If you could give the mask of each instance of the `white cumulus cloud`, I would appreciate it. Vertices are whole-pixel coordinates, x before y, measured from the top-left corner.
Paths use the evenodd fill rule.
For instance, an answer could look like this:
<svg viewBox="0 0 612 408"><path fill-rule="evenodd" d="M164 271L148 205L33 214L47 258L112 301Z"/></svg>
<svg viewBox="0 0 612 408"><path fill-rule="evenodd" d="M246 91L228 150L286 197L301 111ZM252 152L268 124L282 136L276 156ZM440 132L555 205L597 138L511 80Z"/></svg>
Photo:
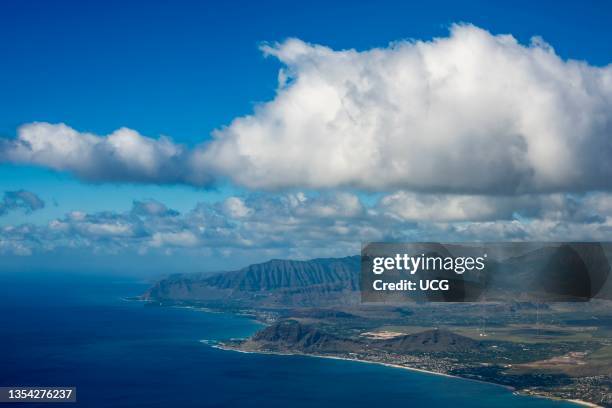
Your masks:
<svg viewBox="0 0 612 408"><path fill-rule="evenodd" d="M293 39L262 46L262 51L282 63L277 93L271 101L257 105L251 115L235 118L229 125L213 132L213 140L190 149L162 136L154 140L126 127L104 136L77 131L64 124L32 123L19 128L17 138L0 140L0 160L42 166L73 173L82 180L206 185L219 178L256 190L333 188L476 195L500 195L580 192L612 190L612 66L596 67L580 61L562 59L542 38L534 37L530 44L522 44L510 35L495 35L472 25L452 25L449 36L428 41L399 41L382 48L337 50Z"/></svg>
<svg viewBox="0 0 612 408"><path fill-rule="evenodd" d="M192 158L193 153L165 136L155 139L143 136L131 129L121 128L106 136L101 136L85 132L80 132L64 124L53 124L42 122L37 122L20 126L16 139L4 140L0 147L0 159L15 163L33 164L61 171L67 171L86 181L101 182L109 181L147 183L180 183L198 185L204 185L210 181L207 175L198 168Z"/></svg>
<svg viewBox="0 0 612 408"><path fill-rule="evenodd" d="M203 152L203 160L216 171L247 187L270 189L300 186L315 188L353 187L376 190L406 189L416 191L483 193L578 191L612 188L612 67L595 67L583 62L561 59L548 44L537 38L529 45L523 45L510 35L495 35L471 25L454 25L449 37L428 41L399 41L387 47L362 51L333 49L293 39L263 47L263 52L278 59L284 66L277 95L273 100L257 107L252 115L238 118L215 134L215 141Z"/></svg>

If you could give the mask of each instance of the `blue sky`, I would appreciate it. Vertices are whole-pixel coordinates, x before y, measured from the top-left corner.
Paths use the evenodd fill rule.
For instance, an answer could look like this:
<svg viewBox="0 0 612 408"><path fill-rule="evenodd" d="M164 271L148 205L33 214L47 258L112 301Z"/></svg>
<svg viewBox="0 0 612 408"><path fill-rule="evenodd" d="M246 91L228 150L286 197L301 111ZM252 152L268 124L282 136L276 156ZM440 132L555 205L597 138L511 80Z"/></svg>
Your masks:
<svg viewBox="0 0 612 408"><path fill-rule="evenodd" d="M260 45L297 38L306 43L324 45L332 50L385 48L392 42L411 39L430 41L436 37L448 37L452 23L468 23L494 34L510 34L526 48L533 36L541 36L561 60L581 60L594 69L610 64L612 7L607 2L514 2L503 5L490 2L379 2L373 3L315 1L304 4L281 2L213 2L33 1L3 1L0 14L0 95L4 101L0 114L0 136L12 141L21 125L35 122L64 123L77 131L103 136L125 126L156 140L161 134L171 137L174 143L190 149L211 140L211 132L229 126L234 119L253 114L258 104L276 98L279 69L288 65L297 70L306 69L302 62L292 62L279 48L266 58ZM472 193L459 182L448 187L432 180L426 185L394 181L379 190L352 178L337 183L312 179L301 184L299 177L260 183L256 180L232 178L239 170L236 164L216 163L215 174L224 173L216 183L138 181L81 177L73 171L59 172L32 159L15 164L9 159L0 164L0 191L28 190L37 194L47 205L35 211L8 211L0 220L0 225L45 224L72 211L91 213L106 211L130 212L135 201L153 199L184 214L201 202L215 205L230 196L297 194L302 190L315 195L347 192L358 196L368 207L382 195L400 192ZM535 180L529 194L558 193L578 193L578 201L595 191L608 190L599 180L603 175L595 171L569 185L546 179L542 188ZM485 181L478 194L496 194ZM505 210L504 217L519 218L515 211ZM234 127L222 136L230 139ZM381 236L393 237L392 230Z"/></svg>
<svg viewBox="0 0 612 408"><path fill-rule="evenodd" d="M13 135L18 125L33 121L66 122L79 129L107 133L121 126L131 127L147 135L168 134L179 140L199 141L216 128L228 124L232 118L251 112L254 102L270 99L274 93L278 62L263 58L256 46L263 41L279 41L291 36L332 47L365 49L407 38L427 39L445 35L453 22L469 22L495 33L511 33L523 43L536 34L555 46L559 56L586 60L595 65L609 64L612 8L607 2L512 2L505 6L488 2L386 2L363 4L352 2L309 1L307 6L284 2L187 2L129 2L115 1L95 2L65 1L53 2L24 0L3 2L0 24L3 63L0 68L3 79L0 90L5 102L0 115L0 131L7 136Z"/></svg>
<svg viewBox="0 0 612 408"><path fill-rule="evenodd" d="M233 118L250 113L255 103L271 99L275 91L278 61L264 58L257 47L262 41L280 41L290 36L336 48L366 49L406 38L426 39L445 35L453 22L469 22L495 33L510 33L524 42L534 35L540 35L553 45L560 56L586 60L595 65L607 64L612 51L610 42L612 9L606 2L512 2L504 6L486 1L464 2L445 1L432 3L390 2L369 3L315 1L304 4L271 1L260 4L249 2L150 1L142 2L105 1L100 2L56 1L4 1L0 15L0 40L2 57L0 91L4 102L0 114L0 136L13 137L19 125L35 121L64 122L79 130L105 134L125 125L149 136L169 135L178 141L193 144L209 138L212 130L228 124ZM113 206L128 208L132 198L152 197L170 201L175 205L209 197L207 192L185 188L177 188L184 200L175 200L177 189L137 186L85 186L68 177L40 169L1 165L0 182L8 189L28 188L58 202L53 215L77 206L90 210Z"/></svg>

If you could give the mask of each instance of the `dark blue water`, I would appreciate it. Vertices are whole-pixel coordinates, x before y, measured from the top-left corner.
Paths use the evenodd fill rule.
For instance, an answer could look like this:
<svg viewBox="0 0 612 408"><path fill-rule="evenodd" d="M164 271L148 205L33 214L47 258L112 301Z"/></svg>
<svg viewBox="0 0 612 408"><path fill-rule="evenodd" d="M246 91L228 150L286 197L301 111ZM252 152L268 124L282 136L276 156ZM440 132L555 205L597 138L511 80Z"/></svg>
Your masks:
<svg viewBox="0 0 612 408"><path fill-rule="evenodd" d="M542 399L516 396L501 387L368 364L317 358L247 354L218 350L199 342L203 339L219 339L248 336L259 326L250 320L225 314L211 314L188 309L149 307L140 302L123 301L123 297L141 294L148 285L128 279L71 275L0 274L0 386L77 386L78 404L60 404L65 407L293 407L372 407L387 404L394 406L419 407L562 407L575 405ZM54 404L38 404L48 408Z"/></svg>

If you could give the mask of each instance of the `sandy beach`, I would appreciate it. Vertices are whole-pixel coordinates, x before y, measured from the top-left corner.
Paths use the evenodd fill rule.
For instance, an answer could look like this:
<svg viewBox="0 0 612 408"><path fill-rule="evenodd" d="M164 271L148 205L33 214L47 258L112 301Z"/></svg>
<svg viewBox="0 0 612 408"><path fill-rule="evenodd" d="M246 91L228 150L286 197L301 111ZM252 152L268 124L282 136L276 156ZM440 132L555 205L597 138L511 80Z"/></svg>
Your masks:
<svg viewBox="0 0 612 408"><path fill-rule="evenodd" d="M561 400L573 403L582 406L594 408L604 408L596 404L582 400L574 399L565 400L561 398L556 398L551 396L534 394L528 394L518 391L513 387L500 384L462 377L445 373L441 373L397 364L388 363L359 359L344 357L325 355L297 353L289 353L258 351L247 351L225 346L221 344L216 344L212 345L205 340L201 340L205 344L209 344L211 347L222 350L248 354L265 354L287 356L304 356L308 357L329 359L349 361L370 364L382 365L383 366L419 372L427 374L459 379L466 381L470 381L489 384L504 388L522 395L526 395L534 397L551 399L552 400Z"/></svg>

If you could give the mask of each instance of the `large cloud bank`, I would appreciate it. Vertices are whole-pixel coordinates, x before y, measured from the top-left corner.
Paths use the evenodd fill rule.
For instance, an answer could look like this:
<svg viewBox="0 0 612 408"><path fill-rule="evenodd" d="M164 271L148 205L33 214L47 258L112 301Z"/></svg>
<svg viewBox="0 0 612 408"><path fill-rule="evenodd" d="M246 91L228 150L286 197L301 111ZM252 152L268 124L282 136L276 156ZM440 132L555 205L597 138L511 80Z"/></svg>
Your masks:
<svg viewBox="0 0 612 408"><path fill-rule="evenodd" d="M529 45L519 44L511 35L495 35L471 25L454 25L448 37L427 41L399 41L387 47L361 51L332 49L294 39L261 47L264 53L282 62L277 93L273 100L257 106L252 115L235 119L231 124L214 132L214 140L191 151L166 139L151 139L124 128L104 137L80 133L63 125L33 124L21 128L17 139L5 142L0 155L6 161L43 165L54 169L70 171L83 179L97 181L125 181L203 185L218 177L252 189L315 188L343 187L389 191L399 189L419 192L501 194L612 190L612 66L595 67L583 62L561 59L547 43L535 37Z"/></svg>
<svg viewBox="0 0 612 408"><path fill-rule="evenodd" d="M274 100L259 107L253 115L237 119L227 128L217 132L217 140L206 150L205 157L222 173L230 175L240 183L253 188L267 188L299 186L318 187L354 186L369 189L405 189L426 191L475 192L529 192L610 189L612 181L612 67L598 68L578 61L563 61L543 40L535 39L526 47L507 34L496 36L472 26L453 26L450 37L427 42L398 42L385 49L335 51L330 48L308 44L296 39L263 47L264 52L277 58L285 65L278 94Z"/></svg>

